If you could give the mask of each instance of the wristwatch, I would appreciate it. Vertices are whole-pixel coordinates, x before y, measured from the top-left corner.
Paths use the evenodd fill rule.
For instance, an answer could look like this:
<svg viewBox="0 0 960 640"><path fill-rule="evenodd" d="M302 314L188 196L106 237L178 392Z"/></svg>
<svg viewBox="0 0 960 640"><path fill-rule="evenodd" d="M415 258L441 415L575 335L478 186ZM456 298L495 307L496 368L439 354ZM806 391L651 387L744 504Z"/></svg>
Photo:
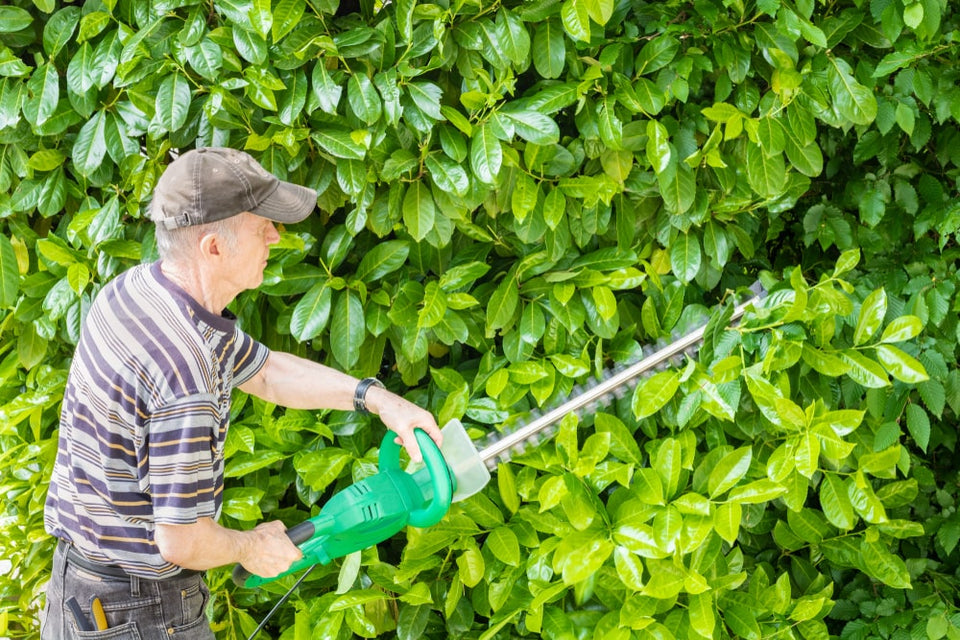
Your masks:
<svg viewBox="0 0 960 640"><path fill-rule="evenodd" d="M361 413L371 413L366 406L365 397L367 392L371 386L385 388L384 384L375 377L368 377L361 380L356 387L353 399L354 410Z"/></svg>

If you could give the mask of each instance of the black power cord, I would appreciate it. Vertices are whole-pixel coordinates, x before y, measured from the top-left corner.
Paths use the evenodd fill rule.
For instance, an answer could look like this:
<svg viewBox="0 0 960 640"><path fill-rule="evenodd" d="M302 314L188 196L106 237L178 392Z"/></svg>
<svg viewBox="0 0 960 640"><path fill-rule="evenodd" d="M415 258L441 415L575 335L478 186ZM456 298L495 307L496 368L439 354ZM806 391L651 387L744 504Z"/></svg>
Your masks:
<svg viewBox="0 0 960 640"><path fill-rule="evenodd" d="M317 565L315 564L310 566L291 588L287 591L262 620L258 626L254 631L246 640L253 640L264 627L269 620L274 614L287 600L312 571Z"/></svg>

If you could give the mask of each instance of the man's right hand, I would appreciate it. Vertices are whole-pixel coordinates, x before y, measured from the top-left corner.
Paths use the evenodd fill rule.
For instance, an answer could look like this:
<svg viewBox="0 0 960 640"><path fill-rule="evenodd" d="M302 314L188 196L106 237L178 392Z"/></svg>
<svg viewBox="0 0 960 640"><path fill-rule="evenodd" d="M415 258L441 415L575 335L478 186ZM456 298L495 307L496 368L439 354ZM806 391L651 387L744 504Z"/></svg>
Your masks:
<svg viewBox="0 0 960 640"><path fill-rule="evenodd" d="M263 523L246 533L251 537L249 546L245 545L245 553L239 562L246 570L255 575L266 578L273 578L289 569L291 565L302 557L300 549L294 545L286 534L286 529L284 523L277 521Z"/></svg>

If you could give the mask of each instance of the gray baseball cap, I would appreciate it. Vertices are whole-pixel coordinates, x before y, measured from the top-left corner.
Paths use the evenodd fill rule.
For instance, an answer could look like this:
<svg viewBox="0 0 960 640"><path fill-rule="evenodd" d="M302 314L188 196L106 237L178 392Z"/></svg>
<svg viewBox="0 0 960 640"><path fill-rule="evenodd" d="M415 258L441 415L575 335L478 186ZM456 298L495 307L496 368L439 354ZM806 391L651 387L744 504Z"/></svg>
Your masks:
<svg viewBox="0 0 960 640"><path fill-rule="evenodd" d="M280 180L266 170L249 154L232 148L208 147L188 151L177 158L168 166L158 181L152 197L151 216L158 225L171 229L213 222L247 212L281 223L294 223L305 219L316 207L317 193L312 189Z"/></svg>

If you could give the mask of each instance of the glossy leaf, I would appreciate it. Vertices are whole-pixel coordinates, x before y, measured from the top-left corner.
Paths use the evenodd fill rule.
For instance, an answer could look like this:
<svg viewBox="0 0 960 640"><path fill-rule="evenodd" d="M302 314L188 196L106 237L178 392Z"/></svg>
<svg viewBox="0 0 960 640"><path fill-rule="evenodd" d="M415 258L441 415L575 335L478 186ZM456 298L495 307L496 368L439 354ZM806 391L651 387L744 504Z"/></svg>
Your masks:
<svg viewBox="0 0 960 640"><path fill-rule="evenodd" d="M430 232L434 226L437 215L436 206L427 185L421 182L415 182L408 188L403 201L403 219L408 231L415 241L422 241Z"/></svg>
<svg viewBox="0 0 960 640"><path fill-rule="evenodd" d="M854 336L854 344L862 345L871 339L882 324L887 308L886 292L882 289L877 289L865 299L861 307Z"/></svg>
<svg viewBox="0 0 960 640"><path fill-rule="evenodd" d="M679 387L680 379L676 372L670 371L664 371L656 374L643 382L637 387L633 397L633 413L639 419L652 415L665 406L673 397Z"/></svg>
<svg viewBox="0 0 960 640"><path fill-rule="evenodd" d="M710 497L714 498L726 492L737 484L746 474L749 469L752 458L752 450L748 447L742 447L721 458L710 474L708 481L708 489Z"/></svg>
<svg viewBox="0 0 960 640"><path fill-rule="evenodd" d="M291 334L301 342L309 340L317 336L327 325L330 315L332 296L332 291L326 282L320 282L315 285L302 297L294 308L291 318Z"/></svg>
<svg viewBox="0 0 960 640"><path fill-rule="evenodd" d="M917 383L929 380L926 370L919 361L896 347L886 344L877 345L876 351L878 360L893 377L904 382Z"/></svg>
<svg viewBox="0 0 960 640"><path fill-rule="evenodd" d="M20 275L15 252L9 239L4 235L0 235L0 308L6 309L14 305L18 298Z"/></svg>
<svg viewBox="0 0 960 640"><path fill-rule="evenodd" d="M357 295L351 291L347 291L340 294L334 304L331 326L331 349L334 356L344 368L349 369L355 364L360 354L360 348L366 334L365 322L362 303Z"/></svg>

